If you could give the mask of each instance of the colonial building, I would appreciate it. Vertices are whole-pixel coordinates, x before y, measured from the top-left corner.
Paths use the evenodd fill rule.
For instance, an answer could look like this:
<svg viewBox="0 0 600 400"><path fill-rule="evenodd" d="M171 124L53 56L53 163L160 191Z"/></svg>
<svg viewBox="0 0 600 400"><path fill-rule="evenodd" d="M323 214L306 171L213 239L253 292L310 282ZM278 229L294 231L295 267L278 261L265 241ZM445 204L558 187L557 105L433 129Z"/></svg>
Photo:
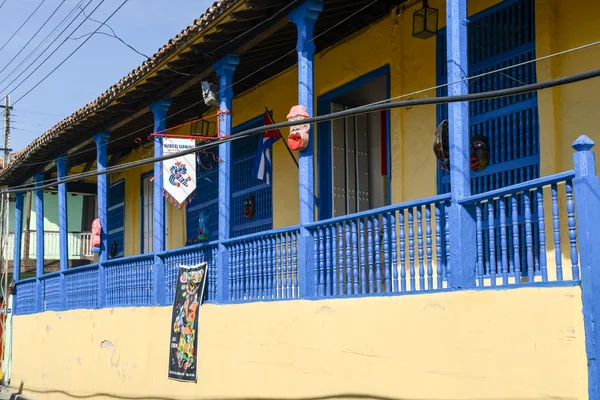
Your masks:
<svg viewBox="0 0 600 400"><path fill-rule="evenodd" d="M600 5L591 1L509 0L417 0L220 0L143 64L90 103L35 140L0 172L0 184L10 187L29 183L35 192L36 254L44 254L44 192L48 179L57 187L61 269L53 273L38 256L35 278L20 279L22 241L15 237L15 313L12 340L12 383L36 398L66 398L74 396L245 398L358 398L534 398L546 396L599 399L595 319L599 314L597 228L600 224L600 190L591 147L600 138L595 121L600 83L598 79L462 103L394 106L395 102L520 88L596 69L600 56L596 18ZM167 380L167 334L179 266L208 262L208 281L198 335L198 384L188 385ZM95 185L95 214L102 228L98 253L87 265L69 269L68 215L70 182ZM322 116L367 105L389 103L390 108L313 123L305 151L288 148L289 129L271 130L264 125L286 121L293 106L302 105L308 116ZM168 161L143 163L168 151L172 139L190 140L198 149L187 161L194 190L175 193L167 178L183 179ZM15 232L23 226L23 193L16 193Z"/></svg>

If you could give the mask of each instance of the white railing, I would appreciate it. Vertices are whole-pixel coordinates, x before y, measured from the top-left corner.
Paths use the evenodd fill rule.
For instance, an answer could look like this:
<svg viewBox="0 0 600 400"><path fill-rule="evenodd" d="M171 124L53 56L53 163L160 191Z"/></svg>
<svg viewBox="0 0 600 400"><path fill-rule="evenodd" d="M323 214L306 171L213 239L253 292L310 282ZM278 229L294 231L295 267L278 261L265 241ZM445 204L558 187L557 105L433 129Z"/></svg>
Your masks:
<svg viewBox="0 0 600 400"><path fill-rule="evenodd" d="M91 246L91 232L70 232L68 235L68 247L69 259L91 258L92 254L90 250ZM59 232L44 232L44 259L49 260L56 260L60 259L60 245ZM35 231L29 231L29 249L25 249L25 232L22 233L21 245L22 249L21 255L22 259L36 259L36 241L37 237ZM6 259L11 261L14 257L14 233L8 234L8 241ZM27 250L30 251L27 258Z"/></svg>

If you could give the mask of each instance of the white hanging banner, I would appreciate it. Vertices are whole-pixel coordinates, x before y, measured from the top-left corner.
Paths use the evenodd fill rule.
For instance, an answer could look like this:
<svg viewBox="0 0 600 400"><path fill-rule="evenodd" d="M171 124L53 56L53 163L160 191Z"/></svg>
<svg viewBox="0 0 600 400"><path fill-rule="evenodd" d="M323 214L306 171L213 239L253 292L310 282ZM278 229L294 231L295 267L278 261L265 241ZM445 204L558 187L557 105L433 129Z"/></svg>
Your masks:
<svg viewBox="0 0 600 400"><path fill-rule="evenodd" d="M194 192L196 188L196 166L195 153L163 161L163 176L164 194L166 198L179 208L192 201L190 197ZM163 155L167 155L180 152L195 147L195 139L163 138Z"/></svg>

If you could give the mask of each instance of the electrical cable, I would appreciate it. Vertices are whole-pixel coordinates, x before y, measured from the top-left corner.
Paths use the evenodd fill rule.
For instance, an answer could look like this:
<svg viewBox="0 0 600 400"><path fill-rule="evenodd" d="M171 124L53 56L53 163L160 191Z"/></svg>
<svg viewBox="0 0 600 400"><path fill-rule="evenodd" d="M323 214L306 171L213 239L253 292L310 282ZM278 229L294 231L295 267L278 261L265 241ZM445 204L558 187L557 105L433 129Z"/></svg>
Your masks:
<svg viewBox="0 0 600 400"><path fill-rule="evenodd" d="M24 26L36 13L46 0L42 0L38 6L35 9L28 17L12 35L0 48L0 52L7 46L18 33Z"/></svg>
<svg viewBox="0 0 600 400"><path fill-rule="evenodd" d="M227 143L274 129L288 128L294 126L324 122L359 115L397 108L486 100L502 97L508 97L584 81L595 78L600 77L600 68L582 73L518 87L485 92L461 95L401 101L375 105L367 107L361 106L329 114L301 120L283 122L249 129L228 137L217 140L189 149L163 156L139 160L101 170L77 174L60 179L48 180L53 183L41 184L32 184L10 187L6 189L0 190L0 195L8 193L16 193L47 189L59 184L66 183L96 176L118 172L144 165L163 161L195 153Z"/></svg>
<svg viewBox="0 0 600 400"><path fill-rule="evenodd" d="M246 76L226 87L219 90L219 94L226 90L243 81L274 64L293 53L296 52L295 46L294 49L284 55L254 71ZM345 18L337 23L331 26L323 32L304 42L305 45L315 40L321 36L324 35L333 29L377 2L378 0L374 0ZM136 134L142 131L153 127L153 124L152 124L113 140L109 140L108 144L123 140ZM169 115L162 121L164 121L192 108L199 104L203 103L203 99L185 108ZM83 150L79 152L73 153L71 155L81 154L92 151L89 148L88 150ZM36 164L46 164L46 162L37 162ZM21 96L17 101L21 100L25 96ZM35 165L31 163L27 165ZM16 101L12 104L16 104Z"/></svg>
<svg viewBox="0 0 600 400"><path fill-rule="evenodd" d="M36 84L14 102L13 105L15 105L22 99L30 93L42 83L59 68L75 54L87 41L91 39L92 36L90 36L85 40L72 52L60 63L53 69L43 78ZM129 0L124 0L121 4L113 13L109 15L105 21L106 22L110 20ZM22 84L20 84L12 90L9 94L18 88ZM102 27L100 25L96 31Z"/></svg>
<svg viewBox="0 0 600 400"><path fill-rule="evenodd" d="M58 11L66 1L67 0L62 0L61 2L52 13L40 27L28 41L10 61L0 70L0 74L2 74L8 67L25 49L33 40L39 33L47 24Z"/></svg>
<svg viewBox="0 0 600 400"><path fill-rule="evenodd" d="M82 10L50 44L39 56L14 79L6 86L0 90L0 92L4 92L6 90L20 77L50 48L81 14ZM14 90L20 86L47 61L50 57L56 53L60 47L68 40L68 36L53 50L51 54L42 61L42 63L37 66L34 71L33 71L14 88L7 94L11 94ZM92 14L100 7L105 0L101 0L101 2L92 10ZM81 25L87 21L85 18L75 29L69 36L75 32ZM87 3L86 8L90 4L93 0L91 0Z"/></svg>
<svg viewBox="0 0 600 400"><path fill-rule="evenodd" d="M459 83L465 82L495 73L559 56L591 47L599 45L600 41L595 42L554 53L531 60L525 61L521 63L501 68L457 81L451 82L405 94L388 99L365 105L366 106L387 103L393 100L407 97ZM306 41L304 44L308 43L325 34L335 27L349 19L357 13L362 11L377 1L375 0L359 10L313 38ZM294 50L264 66L238 81L234 82L226 88L220 90L219 93L226 89L231 87L263 69L279 61L281 58L286 57L294 51ZM153 127L153 124L140 128L126 135L109 141L108 143L114 143L125 139L145 130ZM163 122L203 102L203 99L183 109L169 115L164 118ZM95 151L94 149L87 149L69 154L72 156ZM36 163L19 164L23 166L30 166L47 164L47 162L34 162Z"/></svg>
<svg viewBox="0 0 600 400"><path fill-rule="evenodd" d="M39 49L41 47L51 38L54 33L62 27L65 23L85 0L79 0L79 2L63 19L32 51L4 78L0 81L0 85L6 81L9 78L23 66ZM90 4L92 0L90 0L86 7ZM70 25L75 21L73 20L69 25ZM46 49L51 46L50 44ZM29 66L25 69L27 69L31 66ZM63 33L61 32L59 36Z"/></svg>
<svg viewBox="0 0 600 400"><path fill-rule="evenodd" d="M8 0L2 0L4 1L0 4L0 8L2 8L6 2Z"/></svg>

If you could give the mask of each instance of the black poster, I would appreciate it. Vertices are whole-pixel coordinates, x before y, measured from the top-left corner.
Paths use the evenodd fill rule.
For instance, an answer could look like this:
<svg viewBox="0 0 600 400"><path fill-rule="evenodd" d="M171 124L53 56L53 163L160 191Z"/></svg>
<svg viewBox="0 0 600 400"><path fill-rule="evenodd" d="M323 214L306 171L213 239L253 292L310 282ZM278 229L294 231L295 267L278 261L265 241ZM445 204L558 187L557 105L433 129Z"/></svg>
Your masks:
<svg viewBox="0 0 600 400"><path fill-rule="evenodd" d="M204 297L204 292L206 284L208 263L202 263L193 267L180 265L175 287L175 292L170 331L170 346L168 378L182 381L197 382L197 340L199 308Z"/></svg>

